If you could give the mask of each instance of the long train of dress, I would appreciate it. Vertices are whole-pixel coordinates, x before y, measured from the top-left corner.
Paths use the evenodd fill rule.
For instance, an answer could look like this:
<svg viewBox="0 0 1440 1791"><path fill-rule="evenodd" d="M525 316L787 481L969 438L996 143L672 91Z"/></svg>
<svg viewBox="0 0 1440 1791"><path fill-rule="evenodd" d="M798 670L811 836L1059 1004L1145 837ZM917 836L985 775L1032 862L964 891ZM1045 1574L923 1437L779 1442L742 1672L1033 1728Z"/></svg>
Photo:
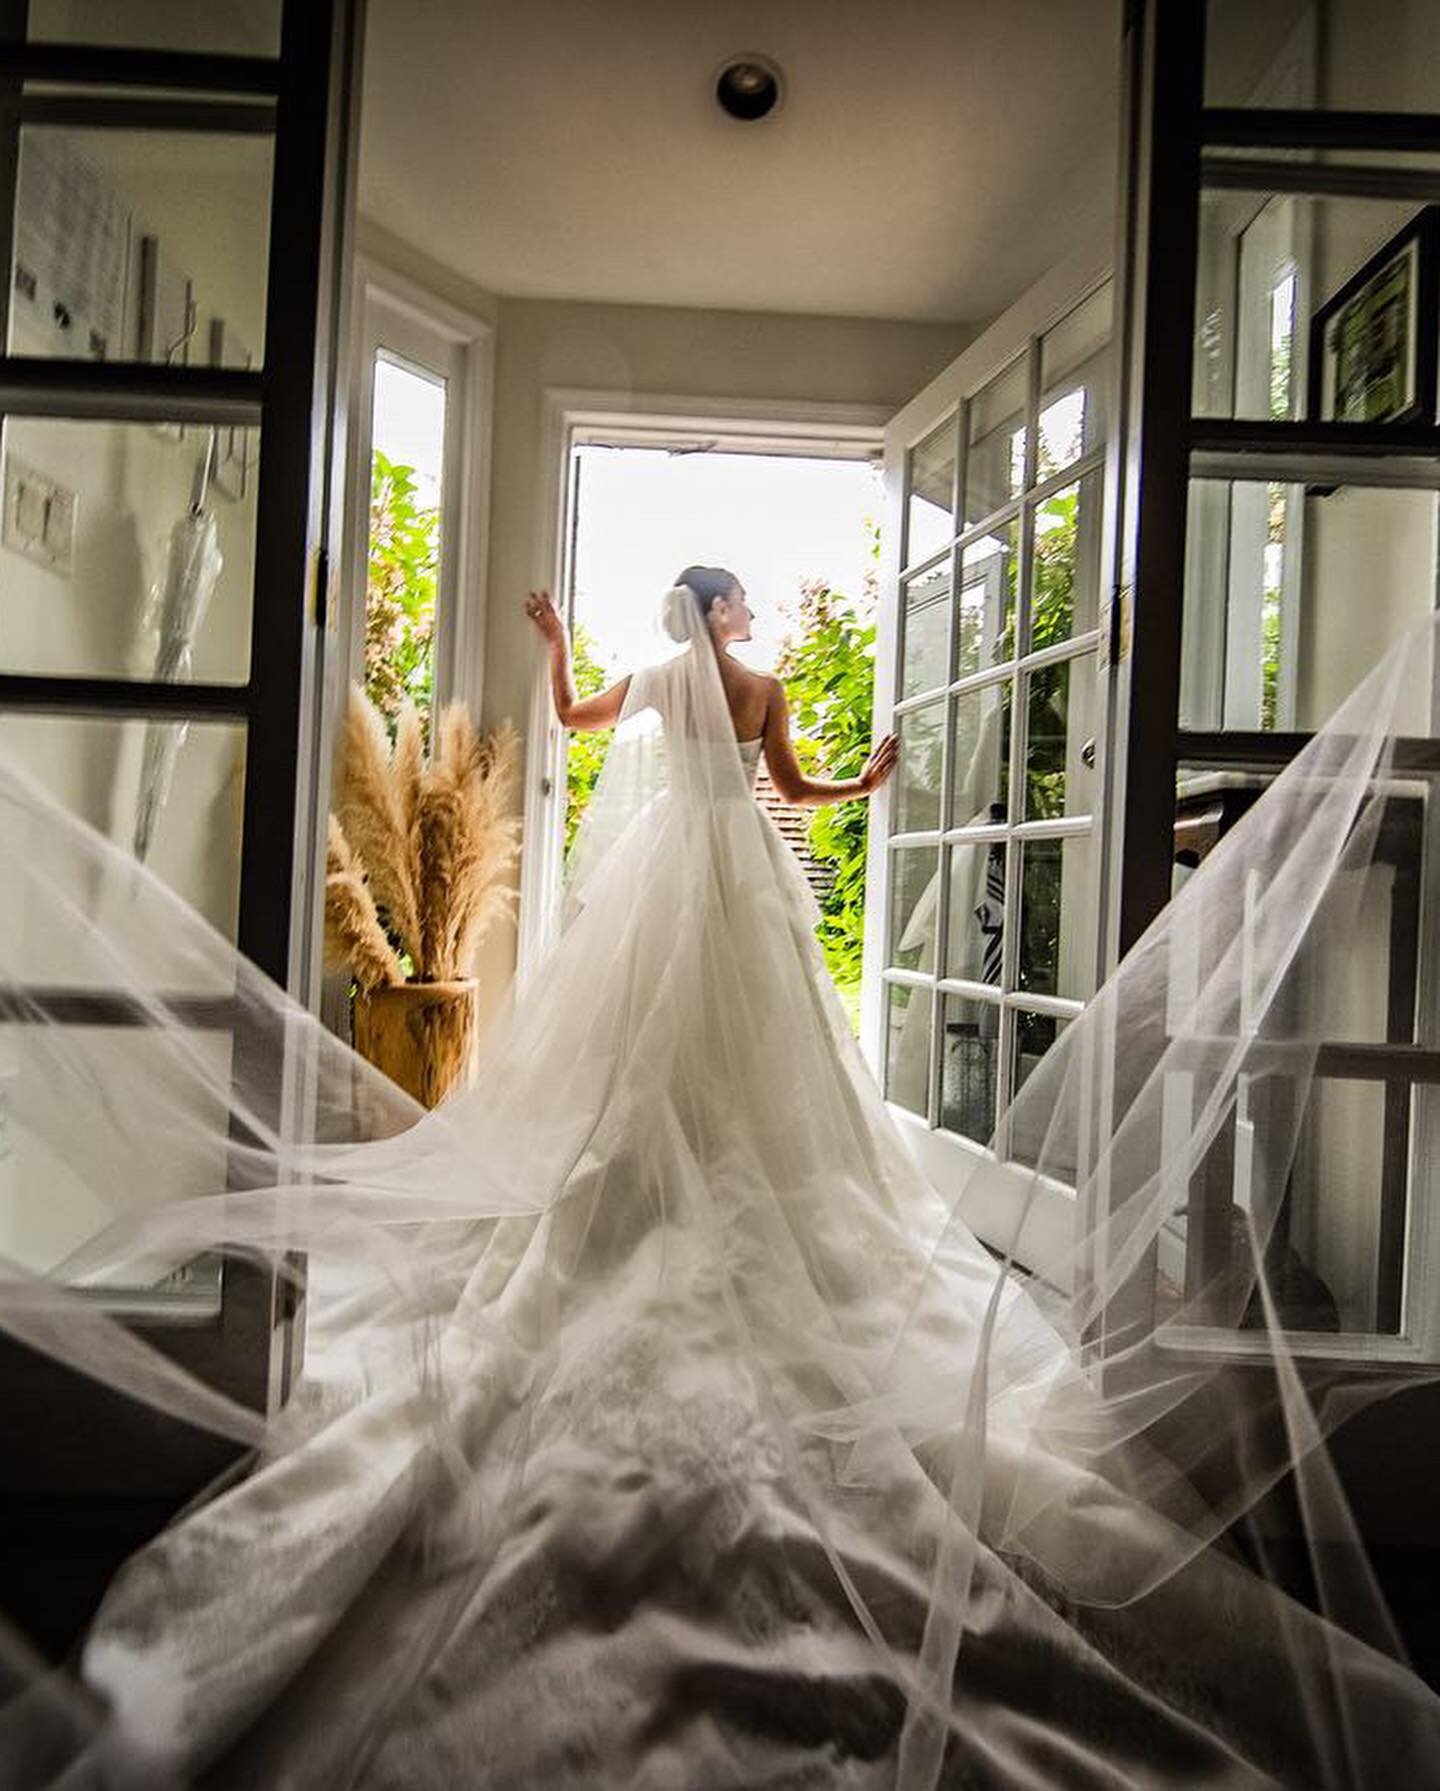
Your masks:
<svg viewBox="0 0 1440 1791"><path fill-rule="evenodd" d="M475 1088L386 1142L265 1145L247 1192L169 1204L118 1230L105 1248L302 1245L311 1256L307 1375L242 1482L190 1513L124 1566L94 1623L80 1665L94 1711L75 1726L74 1783L409 1787L745 1787L1419 1785L1440 1770L1440 1703L1382 1644L1302 1608L1239 1562L1221 1533L1279 1466L1202 1503L1185 1470L1208 1444L1207 1374L1121 1349L1129 1380L1106 1382L1083 1345L1118 1280L1075 1277L1068 1301L1006 1273L913 1163L858 1052L813 940L814 902L795 862L751 797L757 747L735 746L705 641L635 681L604 804L567 931L490 1048ZM1105 1141L1109 1176L1129 1175L1135 1198L1102 1233L1124 1272L1171 1158L1204 1149L1202 1133L1157 1145L1139 1072L1130 1117ZM1095 1058L1073 1048L1035 1083L1055 1163L1074 1163ZM276 1026L310 1040L327 1131L365 1072L275 998ZM167 1126L193 1147L194 1111L150 1108L138 1083L113 1119L112 1175L129 1127ZM1275 1341L1279 1412L1299 1458L1308 1408ZM1105 1038L1142 1013L1099 1003L1090 1033ZM39 1029L56 1076L67 1068L60 1028ZM1019 1205L1034 1174L995 1162ZM1160 1418L1181 1441L1169 1457L1149 1437ZM1286 824L1313 840L1317 811ZM1332 819L1337 854L1357 830ZM1277 871L1277 913L1294 903Z"/></svg>

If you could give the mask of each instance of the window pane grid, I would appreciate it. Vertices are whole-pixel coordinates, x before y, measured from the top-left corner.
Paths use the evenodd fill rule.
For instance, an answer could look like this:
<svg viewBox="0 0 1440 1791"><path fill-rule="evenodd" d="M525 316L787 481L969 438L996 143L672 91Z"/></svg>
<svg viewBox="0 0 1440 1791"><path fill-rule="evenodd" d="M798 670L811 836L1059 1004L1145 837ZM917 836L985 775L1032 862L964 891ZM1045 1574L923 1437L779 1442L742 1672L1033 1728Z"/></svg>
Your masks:
<svg viewBox="0 0 1440 1791"><path fill-rule="evenodd" d="M1051 440L1041 442L1046 336L1035 335L988 384L959 405L948 593L948 684L932 683L938 637L907 649L904 636L916 628L918 575L944 576L939 551L903 568L894 715L913 766L892 807L891 886L906 891L898 907L893 898L882 986L930 1003L907 1018L929 1018L927 1101L918 1100L916 1040L909 1040L909 1069L897 1084L896 1007L887 994L887 1094L935 1127L1007 1152L995 1122L1047 1046L1082 1008L1072 994L1023 988L1024 863L1027 845L1046 845L1046 866L1095 832L1091 742L1078 737L1098 725L1098 542L1106 448L1090 413L1103 420L1107 399L1081 365L1074 381L1076 426L1052 417ZM1047 966L1059 953L1058 881L1030 918L1046 937L1036 947ZM931 826L936 756L940 767L939 824ZM905 499L908 524L914 463L907 457ZM1022 1027L1031 1041L1018 1068ZM943 735L933 741L936 713L943 715ZM1087 924L1066 907L1066 926ZM1034 647L1038 596L1041 640Z"/></svg>
<svg viewBox="0 0 1440 1791"><path fill-rule="evenodd" d="M893 705L892 714L898 720L916 710L925 708L943 695L962 696L1014 678L1016 674L1039 669L1085 656L1098 648L1101 638L1100 630L1091 630L1082 635L1015 660L1006 661L941 686L906 696Z"/></svg>
<svg viewBox="0 0 1440 1791"><path fill-rule="evenodd" d="M910 547L906 542L906 561L901 568L901 576L907 580L934 568L950 553L964 553L988 536L994 536L1017 521L1024 527L1033 513L1072 485L1084 485L1088 477L1098 481L1105 470L1105 449L1095 448L1043 479L1032 489L1007 500L975 523L968 523L943 546L938 543L929 543L923 560L909 562Z"/></svg>
<svg viewBox="0 0 1440 1791"><path fill-rule="evenodd" d="M901 556L906 564L915 559L920 565L941 555L954 534L960 459L960 422L963 405L907 451Z"/></svg>
<svg viewBox="0 0 1440 1791"><path fill-rule="evenodd" d="M913 562L909 560L909 542L905 547L906 558L900 575L907 580L931 568L943 559L947 552L960 552L1028 515L1071 485L1084 483L1088 475L1103 475L1107 451L1102 447L1088 451L1080 458L1059 469L1022 494L1008 499L978 521L968 522L944 547L930 543L924 558Z"/></svg>

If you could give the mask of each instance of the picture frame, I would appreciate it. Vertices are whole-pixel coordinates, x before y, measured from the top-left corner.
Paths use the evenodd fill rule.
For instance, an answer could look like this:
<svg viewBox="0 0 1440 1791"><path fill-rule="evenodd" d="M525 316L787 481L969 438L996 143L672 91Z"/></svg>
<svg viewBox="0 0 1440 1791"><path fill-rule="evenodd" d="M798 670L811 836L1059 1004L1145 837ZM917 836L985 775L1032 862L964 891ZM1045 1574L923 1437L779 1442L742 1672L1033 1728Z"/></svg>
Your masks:
<svg viewBox="0 0 1440 1791"><path fill-rule="evenodd" d="M1440 204L1422 208L1313 313L1310 326L1308 412L1313 421L1357 423L1435 423L1440 354Z"/></svg>

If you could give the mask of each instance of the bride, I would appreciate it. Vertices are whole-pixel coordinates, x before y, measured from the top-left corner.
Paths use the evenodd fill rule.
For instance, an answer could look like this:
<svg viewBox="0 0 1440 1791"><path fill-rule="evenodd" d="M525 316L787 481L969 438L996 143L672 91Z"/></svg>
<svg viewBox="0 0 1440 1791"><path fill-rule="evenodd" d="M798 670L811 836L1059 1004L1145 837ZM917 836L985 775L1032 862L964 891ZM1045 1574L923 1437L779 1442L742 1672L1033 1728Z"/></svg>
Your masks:
<svg viewBox="0 0 1440 1791"><path fill-rule="evenodd" d="M420 1116L166 893L7 771L0 778L0 825L20 914L42 914L68 964L141 1003L166 1052L163 1077L125 1057L98 1074L36 996L22 1027L14 1119L90 1179L116 1221L66 1268L83 1279L168 1252L306 1252L310 1317L300 1391L269 1425L187 1377L74 1295L9 1277L0 1321L31 1344L253 1450L247 1476L198 1506L127 1563L109 1590L71 1679L23 1673L0 1719L9 1782L32 1784L584 1788L1288 1786L1420 1785L1440 1763L1440 1704L1400 1658L1322 1448L1326 1414L1289 1356L1268 1295L1263 1236L1230 1320L1261 1307L1256 1378L1239 1398L1217 1364L1160 1349L1156 1324L1114 1317L1252 1071L1256 991L1285 980L1315 898L1361 850L1393 696L1367 689L1336 737L1351 744L1268 797L1025 1084L1030 1163L983 1155L965 1189L936 1191L898 1136L824 971L806 879L752 796L760 752L783 799L813 804L872 794L897 767L892 737L850 782L810 780L795 759L782 688L729 656L751 627L744 590L728 572L690 567L661 604L670 653L591 699L575 697L563 626L544 592L525 605L545 642L559 720L617 732L569 867L568 923L531 987L490 1039L475 1087ZM1076 1187L1074 1258L1028 1277L982 1248L962 1220L975 1199L1023 1217L1042 1177ZM1265 1551L1245 1546L1244 1514L1288 1472L1321 1540L1310 1610L1264 1576ZM219 1068L189 1044L179 989L233 988L252 1047ZM191 1164L190 1198L157 1202L149 1184L160 1161ZM1180 935L1204 976L1181 1010L1169 974ZM396 1135L367 1143L353 1117L390 1099ZM1337 1371L1326 1391L1354 1407L1365 1389ZM1174 1052L1184 1046L1189 1109L1177 1107ZM1255 924L1238 950L1233 896ZM123 875L124 903L96 894Z"/></svg>
<svg viewBox="0 0 1440 1791"><path fill-rule="evenodd" d="M870 795L884 783L895 767L899 742L893 734L881 741L856 779L848 782L818 781L805 777L790 739L788 705L780 679L756 673L728 654L731 643L750 641L753 616L741 582L728 570L696 565L681 573L667 600L666 629L680 642L688 637L690 604L714 646L721 686L743 759L754 773L757 752L763 749L772 782L781 799L793 806L814 806ZM549 658L555 713L562 726L577 732L610 729L620 720L632 682L628 675L605 691L583 701L577 699L570 670L568 634L547 592L530 593L525 610L539 631Z"/></svg>

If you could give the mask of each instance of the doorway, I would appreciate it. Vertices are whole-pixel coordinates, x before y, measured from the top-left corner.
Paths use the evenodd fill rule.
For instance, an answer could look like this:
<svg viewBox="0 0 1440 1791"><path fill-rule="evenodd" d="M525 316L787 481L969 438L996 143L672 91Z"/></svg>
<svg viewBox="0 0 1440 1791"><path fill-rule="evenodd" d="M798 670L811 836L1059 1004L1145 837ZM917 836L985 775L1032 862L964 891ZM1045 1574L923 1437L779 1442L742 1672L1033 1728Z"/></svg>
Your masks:
<svg viewBox="0 0 1440 1791"><path fill-rule="evenodd" d="M632 419L624 429L577 425L569 434L565 463L564 551L559 599L572 631L573 662L579 694L592 694L667 650L656 623L659 598L689 563L725 564L742 580L756 614L754 640L736 649L737 658L785 679L801 754L819 771L840 776L856 772L870 749L878 562L883 499L877 427L840 438L727 429L638 426ZM824 914L819 938L838 990L857 1026L862 962L866 828L865 804L822 811L791 809L773 791L762 763L757 789L763 806L800 860ZM609 733L562 736L544 834L555 861L570 847L602 770ZM550 926L563 888L559 876L552 882Z"/></svg>

